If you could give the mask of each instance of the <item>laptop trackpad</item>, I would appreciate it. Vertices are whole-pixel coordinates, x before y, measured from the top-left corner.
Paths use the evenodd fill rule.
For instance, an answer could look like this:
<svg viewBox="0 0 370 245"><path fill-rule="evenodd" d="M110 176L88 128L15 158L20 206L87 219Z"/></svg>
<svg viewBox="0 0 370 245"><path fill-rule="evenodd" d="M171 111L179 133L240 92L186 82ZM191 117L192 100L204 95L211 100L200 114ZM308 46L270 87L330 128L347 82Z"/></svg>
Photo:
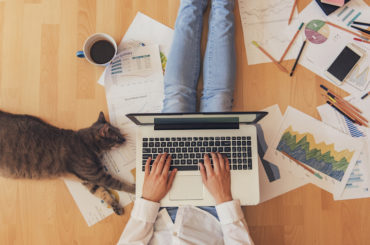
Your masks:
<svg viewBox="0 0 370 245"><path fill-rule="evenodd" d="M170 200L202 200L203 198L203 185L202 180L200 175L189 176L185 175L179 175L177 176L176 176L172 187L170 191L169 196Z"/></svg>

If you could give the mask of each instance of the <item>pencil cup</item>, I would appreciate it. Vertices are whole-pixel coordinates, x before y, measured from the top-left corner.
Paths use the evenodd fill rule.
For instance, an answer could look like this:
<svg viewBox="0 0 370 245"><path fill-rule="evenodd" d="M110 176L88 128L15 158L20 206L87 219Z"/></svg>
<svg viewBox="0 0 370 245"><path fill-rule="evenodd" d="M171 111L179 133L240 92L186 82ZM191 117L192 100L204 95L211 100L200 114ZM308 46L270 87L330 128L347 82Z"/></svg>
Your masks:
<svg viewBox="0 0 370 245"><path fill-rule="evenodd" d="M87 38L84 43L82 51L77 51L76 56L80 58L85 58L92 64L100 66L107 66L117 53L117 45L115 41L112 37L107 34L103 33L96 33Z"/></svg>

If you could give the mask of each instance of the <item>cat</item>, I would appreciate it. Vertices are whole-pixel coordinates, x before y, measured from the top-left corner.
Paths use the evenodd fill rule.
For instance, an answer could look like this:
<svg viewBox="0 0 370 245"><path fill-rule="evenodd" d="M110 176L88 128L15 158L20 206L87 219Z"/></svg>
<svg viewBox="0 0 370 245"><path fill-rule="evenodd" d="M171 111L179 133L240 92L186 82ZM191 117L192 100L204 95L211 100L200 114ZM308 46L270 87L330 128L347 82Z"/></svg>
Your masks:
<svg viewBox="0 0 370 245"><path fill-rule="evenodd" d="M90 192L103 200L112 207L116 214L121 215L125 212L123 208L109 190L112 189L134 193L135 189L135 185L121 182L113 177L104 170L101 160L102 154L107 151L124 143L125 139L118 128L114 127L106 120L103 112L100 112L98 120L89 127L77 131L62 129L53 126L34 116L13 114L0 111L0 176L11 178L18 178L39 179L63 177L71 174L77 177L81 182Z"/></svg>

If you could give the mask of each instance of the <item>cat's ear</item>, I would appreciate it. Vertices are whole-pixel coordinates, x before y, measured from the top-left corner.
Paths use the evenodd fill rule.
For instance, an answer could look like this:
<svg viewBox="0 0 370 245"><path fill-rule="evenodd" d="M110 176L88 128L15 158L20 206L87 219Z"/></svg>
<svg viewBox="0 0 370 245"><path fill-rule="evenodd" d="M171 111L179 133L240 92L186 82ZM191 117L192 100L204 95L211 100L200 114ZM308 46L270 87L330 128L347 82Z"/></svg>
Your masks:
<svg viewBox="0 0 370 245"><path fill-rule="evenodd" d="M101 111L99 115L98 122L105 123L106 123L106 120L103 112Z"/></svg>
<svg viewBox="0 0 370 245"><path fill-rule="evenodd" d="M104 124L99 130L99 135L102 137L104 137L108 135L109 130L109 126L108 124Z"/></svg>

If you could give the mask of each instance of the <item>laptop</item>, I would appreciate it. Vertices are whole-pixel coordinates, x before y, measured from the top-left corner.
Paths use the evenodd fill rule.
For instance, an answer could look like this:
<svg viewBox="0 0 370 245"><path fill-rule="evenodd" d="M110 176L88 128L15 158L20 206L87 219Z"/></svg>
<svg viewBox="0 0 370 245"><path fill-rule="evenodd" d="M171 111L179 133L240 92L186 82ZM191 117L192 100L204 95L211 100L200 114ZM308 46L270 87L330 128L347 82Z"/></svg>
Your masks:
<svg viewBox="0 0 370 245"><path fill-rule="evenodd" d="M128 118L138 126L137 134L136 169L136 198L141 197L145 171L144 167L148 158L155 159L158 154L166 152L172 156L171 169L177 168L178 171L170 191L161 201L161 206L167 207L184 205L205 206L211 206L215 205L214 199L203 184L198 164L202 160L205 153L220 152L229 159L231 172L231 186L233 198L239 199L242 205L257 205L260 199L259 188L257 137L255 124L265 116L268 112L224 112L222 113L160 113L126 114Z"/></svg>

